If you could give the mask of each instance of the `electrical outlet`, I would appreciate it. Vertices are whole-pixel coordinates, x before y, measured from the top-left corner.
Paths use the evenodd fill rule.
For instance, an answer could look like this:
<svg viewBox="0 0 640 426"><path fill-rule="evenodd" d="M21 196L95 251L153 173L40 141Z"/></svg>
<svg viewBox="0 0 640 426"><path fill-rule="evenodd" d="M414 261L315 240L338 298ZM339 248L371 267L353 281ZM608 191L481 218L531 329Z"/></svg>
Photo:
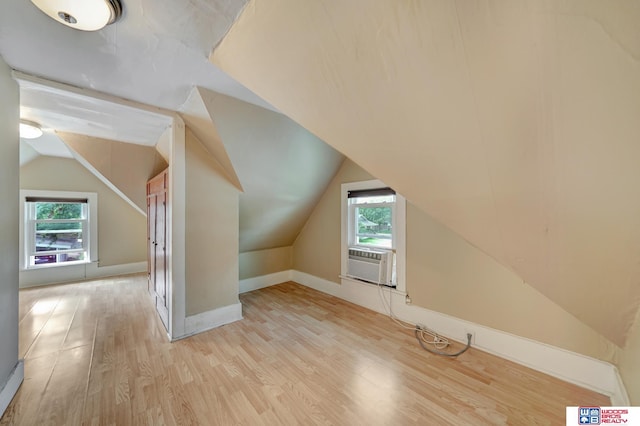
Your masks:
<svg viewBox="0 0 640 426"><path fill-rule="evenodd" d="M475 334L472 330L466 329L465 332L464 340L465 344L467 340L467 335L471 334L471 344L474 345L475 343Z"/></svg>
<svg viewBox="0 0 640 426"><path fill-rule="evenodd" d="M406 294L405 299L405 303L409 305L412 303L412 300L410 296L408 295L410 294Z"/></svg>

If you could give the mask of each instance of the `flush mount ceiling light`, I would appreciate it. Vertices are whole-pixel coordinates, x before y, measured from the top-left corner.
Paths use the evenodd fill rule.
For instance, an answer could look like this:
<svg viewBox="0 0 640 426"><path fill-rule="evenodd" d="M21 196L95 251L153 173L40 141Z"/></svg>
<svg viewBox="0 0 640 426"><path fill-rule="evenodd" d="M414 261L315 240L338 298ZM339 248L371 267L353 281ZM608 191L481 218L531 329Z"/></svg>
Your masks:
<svg viewBox="0 0 640 426"><path fill-rule="evenodd" d="M21 119L20 122L19 128L20 138L31 139L39 138L44 133L41 129L39 124L31 121Z"/></svg>
<svg viewBox="0 0 640 426"><path fill-rule="evenodd" d="M75 29L87 31L97 31L112 23L116 22L122 14L122 7L119 0L31 0L33 4L50 17L63 24Z"/></svg>

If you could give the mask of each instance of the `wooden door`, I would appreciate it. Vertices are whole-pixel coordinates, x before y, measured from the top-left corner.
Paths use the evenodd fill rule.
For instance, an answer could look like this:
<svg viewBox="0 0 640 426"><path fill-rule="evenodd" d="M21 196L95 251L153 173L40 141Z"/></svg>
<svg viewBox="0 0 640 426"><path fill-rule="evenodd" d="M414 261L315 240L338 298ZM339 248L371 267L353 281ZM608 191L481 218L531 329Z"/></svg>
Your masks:
<svg viewBox="0 0 640 426"><path fill-rule="evenodd" d="M170 295L167 271L167 223L166 219L167 205L167 170L149 181L147 185L147 206L148 218L147 222L148 232L148 275L149 279L148 290L153 298L159 315L164 325L168 330L169 312L169 301Z"/></svg>

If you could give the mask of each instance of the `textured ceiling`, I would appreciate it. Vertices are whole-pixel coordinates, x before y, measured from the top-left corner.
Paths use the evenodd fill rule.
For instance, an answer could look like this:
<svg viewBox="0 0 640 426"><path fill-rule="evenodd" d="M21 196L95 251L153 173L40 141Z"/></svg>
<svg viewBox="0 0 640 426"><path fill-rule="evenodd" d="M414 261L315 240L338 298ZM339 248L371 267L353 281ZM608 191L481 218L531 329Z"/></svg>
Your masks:
<svg viewBox="0 0 640 426"><path fill-rule="evenodd" d="M21 110L21 117L39 123L48 133L59 132L80 133L89 136L149 146L154 146L161 135L172 123L172 117L165 112L150 108L146 108L119 100L106 97L98 98L81 90L65 85L50 82L19 73L14 73L20 86ZM33 139L32 144L36 150L41 144L41 139ZM51 153L39 150L44 156Z"/></svg>
<svg viewBox="0 0 640 426"><path fill-rule="evenodd" d="M264 102L212 65L207 59L211 50L222 38L243 8L247 0L123 0L124 14L120 21L97 32L83 32L61 25L48 17L27 0L5 0L0 18L0 54L12 68L51 80L91 89L147 104L175 110L186 100L193 86L198 85L248 101L267 106Z"/></svg>
<svg viewBox="0 0 640 426"><path fill-rule="evenodd" d="M319 137L404 194L410 201L519 274L528 283L613 342L623 347L640 299L640 198L636 187L640 177L640 11L640 2L568 1L439 1L398 2L379 0L299 2L295 0L253 0L213 54L212 62Z"/></svg>
<svg viewBox="0 0 640 426"><path fill-rule="evenodd" d="M4 0L0 17L0 55L15 70L45 79L116 96L122 98L175 111L185 102L194 86L200 86L269 108L269 105L215 67L207 59L212 47L218 43L246 4L246 0L123 0L124 14L120 21L97 32L78 31L60 24L48 17L27 0ZM41 120L46 127L108 139L142 143L140 132L143 126L138 116L117 117L118 123L111 121L111 117L97 117L104 112L99 108L73 111L74 104L56 106L54 97L49 93L21 88L23 103L22 118ZM148 132L147 140L157 140L157 132Z"/></svg>

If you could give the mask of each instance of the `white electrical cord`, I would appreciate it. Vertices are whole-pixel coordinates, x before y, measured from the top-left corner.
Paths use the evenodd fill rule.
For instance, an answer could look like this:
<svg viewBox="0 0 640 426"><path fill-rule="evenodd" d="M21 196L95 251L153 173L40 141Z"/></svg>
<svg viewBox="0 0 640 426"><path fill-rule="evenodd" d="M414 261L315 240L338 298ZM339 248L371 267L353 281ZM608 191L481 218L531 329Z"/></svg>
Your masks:
<svg viewBox="0 0 640 426"><path fill-rule="evenodd" d="M425 343L430 344L439 349L443 349L449 346L449 342L447 339L440 336L435 332L423 327L403 321L395 317L392 311L391 293L391 289L389 286L389 301L385 299L382 289L382 285L378 283L378 293L385 310L391 320L392 320L402 328L415 331L417 337ZM428 340L426 336L430 336Z"/></svg>

